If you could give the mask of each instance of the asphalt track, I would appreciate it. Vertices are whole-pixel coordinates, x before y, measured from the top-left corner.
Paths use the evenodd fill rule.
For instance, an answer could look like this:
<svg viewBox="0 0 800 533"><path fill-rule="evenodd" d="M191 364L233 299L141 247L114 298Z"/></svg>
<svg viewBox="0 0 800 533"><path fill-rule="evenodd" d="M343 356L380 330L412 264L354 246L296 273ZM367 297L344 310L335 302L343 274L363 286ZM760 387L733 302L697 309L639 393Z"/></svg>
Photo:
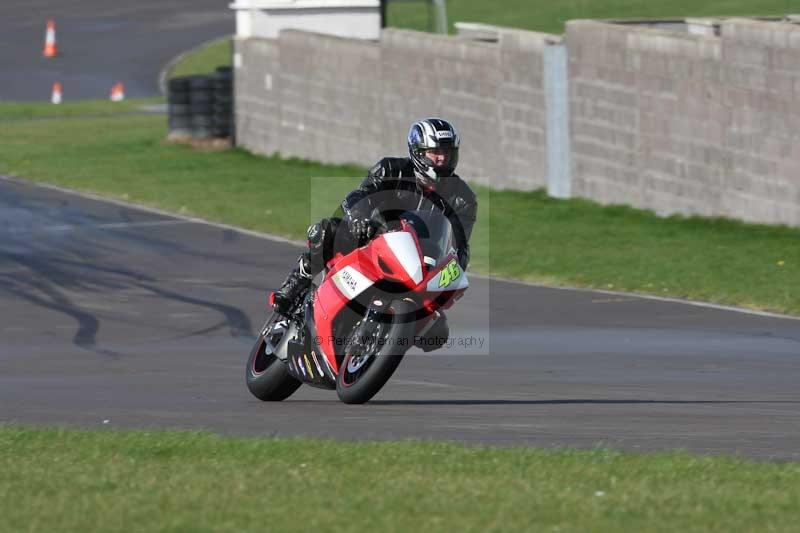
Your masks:
<svg viewBox="0 0 800 533"><path fill-rule="evenodd" d="M235 15L228 7L229 2L217 0L141 0L122 2L104 0L1 0L0 5L0 101L49 101L53 82L62 82L65 100L107 98L112 85L120 81L124 83L127 97L155 96L159 94L158 73L173 57L208 40L233 33L235 28ZM49 17L56 20L59 56L51 59L42 58L46 21Z"/></svg>
<svg viewBox="0 0 800 533"><path fill-rule="evenodd" d="M444 439L484 444L589 447L599 444L638 451L682 448L701 453L733 453L759 458L800 459L800 321L585 291L544 288L475 278L465 298L450 313L454 338L484 339L484 347L452 347L437 355L411 351L388 386L367 406L347 406L338 402L334 393L303 387L285 403L267 404L252 398L243 384L243 367L255 332L265 316L265 291L279 283L299 252L297 246L225 228L0 179L0 422L77 425L93 427L204 428L225 434L302 435L352 439Z"/></svg>

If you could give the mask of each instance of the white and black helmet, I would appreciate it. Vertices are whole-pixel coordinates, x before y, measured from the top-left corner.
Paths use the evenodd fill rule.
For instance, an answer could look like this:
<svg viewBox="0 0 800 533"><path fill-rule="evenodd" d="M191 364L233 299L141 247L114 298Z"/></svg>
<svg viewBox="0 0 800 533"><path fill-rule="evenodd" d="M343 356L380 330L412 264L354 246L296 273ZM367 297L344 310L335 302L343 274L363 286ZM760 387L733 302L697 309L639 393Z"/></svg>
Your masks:
<svg viewBox="0 0 800 533"><path fill-rule="evenodd" d="M440 178L451 176L455 171L458 161L460 138L455 127L446 120L435 118L429 118L415 122L409 130L408 139L409 154L417 172L417 176L425 183L432 185L438 183ZM435 162L428 157L428 150L439 151L441 160Z"/></svg>

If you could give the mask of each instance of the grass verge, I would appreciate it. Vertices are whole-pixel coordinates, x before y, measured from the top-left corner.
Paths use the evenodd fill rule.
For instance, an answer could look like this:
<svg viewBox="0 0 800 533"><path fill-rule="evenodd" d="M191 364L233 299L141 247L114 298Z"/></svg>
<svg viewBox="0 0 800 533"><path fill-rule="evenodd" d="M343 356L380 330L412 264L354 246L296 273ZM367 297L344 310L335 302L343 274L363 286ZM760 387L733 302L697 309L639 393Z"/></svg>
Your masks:
<svg viewBox="0 0 800 533"><path fill-rule="evenodd" d="M177 60L172 66L167 74L167 78L182 76L204 74L211 74L218 66L231 66L231 37L226 37L209 42L186 53Z"/></svg>
<svg viewBox="0 0 800 533"><path fill-rule="evenodd" d="M484 23L559 34L563 33L565 21L576 19L641 18L676 18L714 16L753 16L784 15L797 11L797 3L789 0L673 0L666 2L654 2L650 0L560 0L556 2L548 0L504 0L493 2L482 0L447 0L446 4L450 31L454 31L453 23L457 21ZM428 9L420 2L390 1L387 17L390 26L428 31L429 26Z"/></svg>
<svg viewBox="0 0 800 533"><path fill-rule="evenodd" d="M622 207L604 207L584 200L553 200L541 192L527 193L478 189L480 218L473 237L473 270L546 283L642 292L800 314L800 253L798 229L744 224L727 220L673 217L662 219L648 212ZM303 237L306 226L321 214L312 204L328 206L332 212L346 188L354 186L366 170L357 166L335 166L275 157L261 158L239 150L208 154L163 141L166 131L164 116L110 116L70 118L71 109L40 104L49 113L64 113L61 117L23 121L17 104L0 104L0 172L101 194L298 239ZM345 178L341 180L311 180L320 176Z"/></svg>
<svg viewBox="0 0 800 533"><path fill-rule="evenodd" d="M723 457L698 457L680 453L637 455L599 449L591 451L500 449L427 442L340 442L303 439L259 439L225 438L206 433L39 429L0 425L0 531L128 531L133 528L144 531L276 531L307 530L367 531L500 531L519 530L582 531L794 531L800 517L800 465L757 462Z"/></svg>
<svg viewBox="0 0 800 533"><path fill-rule="evenodd" d="M128 113L142 113L142 107L163 103L163 98L145 98L143 99L130 99L120 102L112 102L108 100L89 100L71 101L56 105L38 102L32 103L0 103L0 121L5 122L15 120L23 120L47 118L86 117L92 117L113 116Z"/></svg>

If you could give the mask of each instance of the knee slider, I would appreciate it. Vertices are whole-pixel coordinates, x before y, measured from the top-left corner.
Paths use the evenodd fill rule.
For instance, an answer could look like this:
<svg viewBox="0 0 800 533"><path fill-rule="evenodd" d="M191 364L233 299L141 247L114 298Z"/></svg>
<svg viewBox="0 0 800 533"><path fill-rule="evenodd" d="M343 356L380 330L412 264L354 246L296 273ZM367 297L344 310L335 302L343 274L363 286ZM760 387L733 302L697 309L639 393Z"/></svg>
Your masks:
<svg viewBox="0 0 800 533"><path fill-rule="evenodd" d="M316 223L309 226L307 230L307 237L309 245L313 245L318 244L322 242L324 238L324 228L322 223Z"/></svg>

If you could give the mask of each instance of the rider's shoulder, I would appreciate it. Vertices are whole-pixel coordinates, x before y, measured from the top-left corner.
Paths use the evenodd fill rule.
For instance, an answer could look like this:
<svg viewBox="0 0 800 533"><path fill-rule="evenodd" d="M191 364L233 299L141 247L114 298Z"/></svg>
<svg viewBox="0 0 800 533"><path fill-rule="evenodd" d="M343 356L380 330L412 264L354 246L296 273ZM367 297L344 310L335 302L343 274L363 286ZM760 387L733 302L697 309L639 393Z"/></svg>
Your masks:
<svg viewBox="0 0 800 533"><path fill-rule="evenodd" d="M404 174L404 170L406 170L410 162L410 158L392 157L384 157L369 169L368 177L376 179L398 177Z"/></svg>

